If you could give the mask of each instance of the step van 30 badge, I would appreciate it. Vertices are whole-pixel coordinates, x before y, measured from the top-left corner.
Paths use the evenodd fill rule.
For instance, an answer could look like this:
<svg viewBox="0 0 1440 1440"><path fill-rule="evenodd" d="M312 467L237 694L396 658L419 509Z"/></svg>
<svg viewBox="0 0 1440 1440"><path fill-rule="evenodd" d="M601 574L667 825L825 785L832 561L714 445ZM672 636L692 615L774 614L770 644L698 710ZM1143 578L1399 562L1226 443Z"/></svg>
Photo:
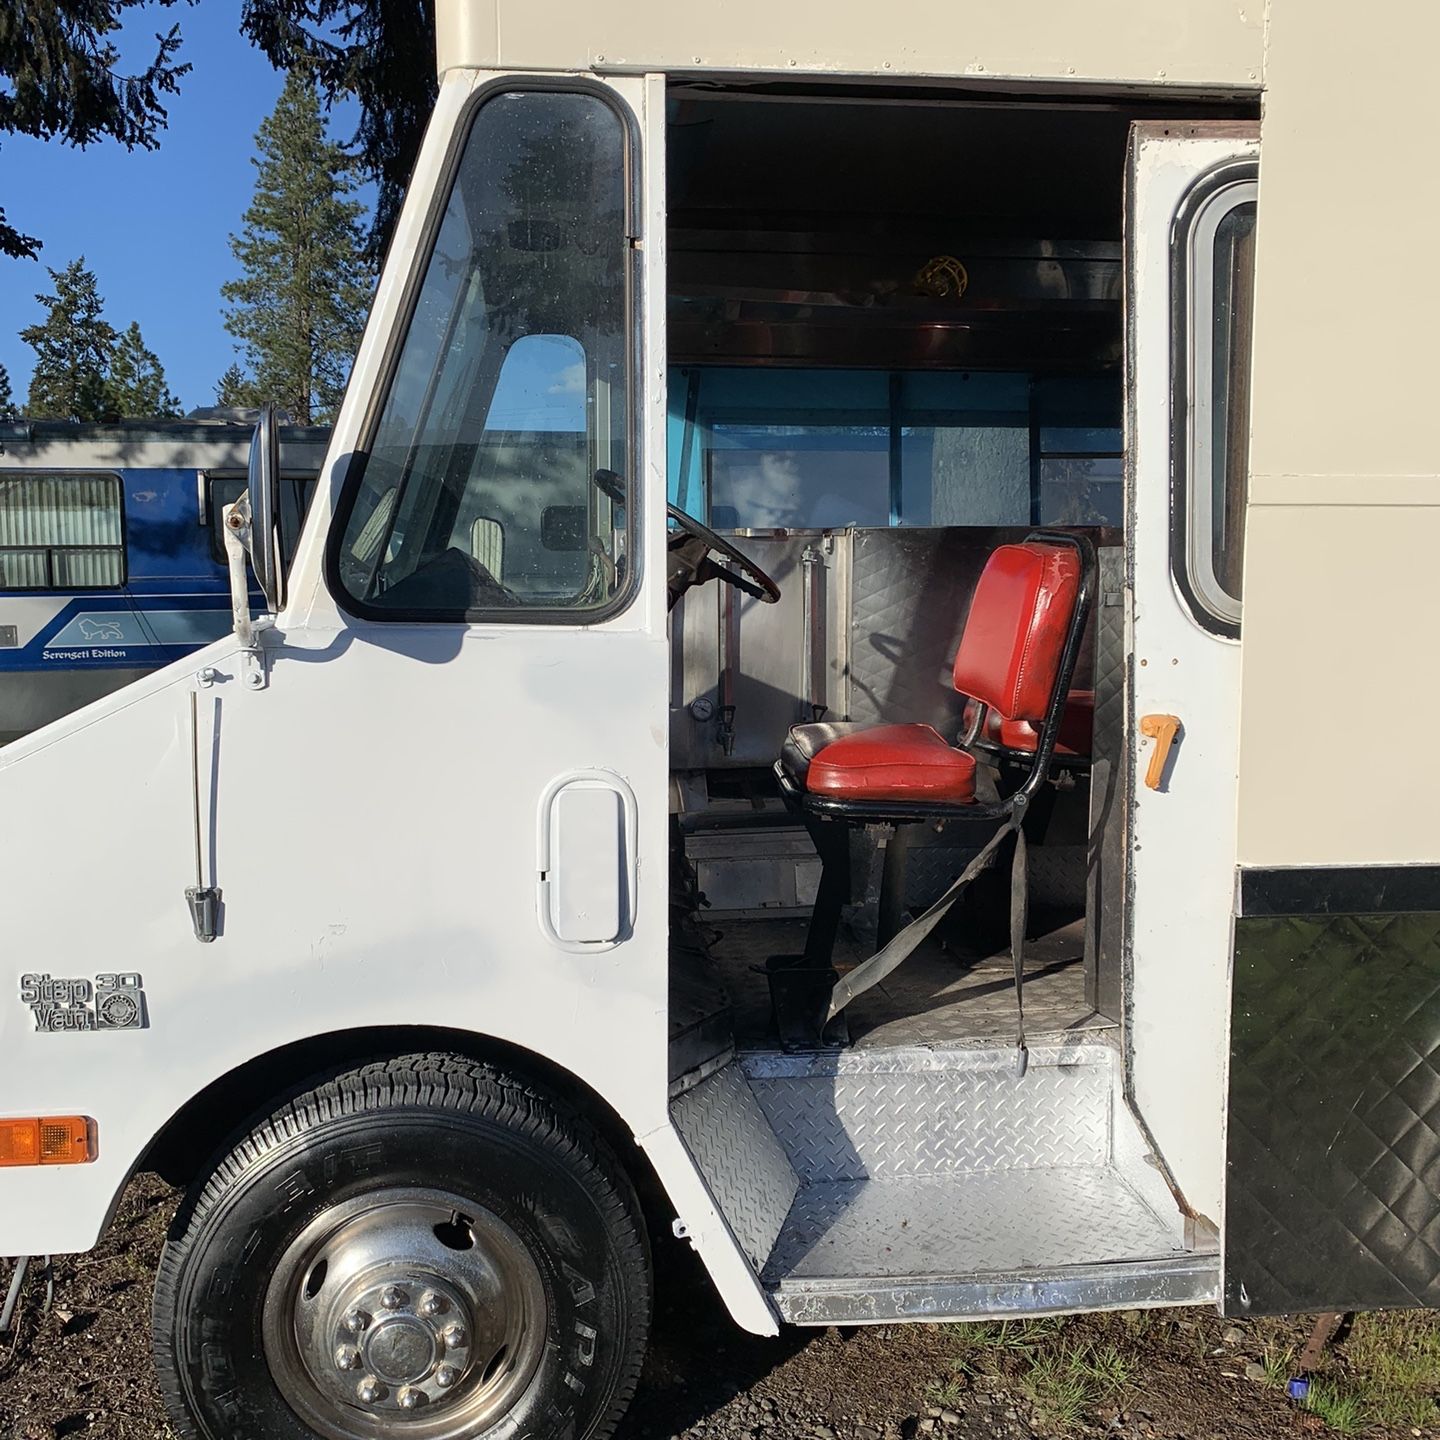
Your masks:
<svg viewBox="0 0 1440 1440"><path fill-rule="evenodd" d="M149 1027L141 975L134 973L101 973L93 979L57 977L34 973L20 976L20 1002L32 1009L36 1032L54 1032L139 1029Z"/></svg>

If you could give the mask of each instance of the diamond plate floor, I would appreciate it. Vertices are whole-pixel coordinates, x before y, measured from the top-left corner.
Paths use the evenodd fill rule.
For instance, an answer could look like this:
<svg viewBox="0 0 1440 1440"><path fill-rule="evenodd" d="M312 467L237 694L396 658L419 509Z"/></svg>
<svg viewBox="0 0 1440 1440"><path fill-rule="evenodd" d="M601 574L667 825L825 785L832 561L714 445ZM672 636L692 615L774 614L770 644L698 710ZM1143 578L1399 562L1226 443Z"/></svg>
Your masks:
<svg viewBox="0 0 1440 1440"><path fill-rule="evenodd" d="M799 1192L764 1271L765 1284L863 1276L882 1279L940 1277L991 1272L1003 1273L1114 1262L1175 1258L1185 1254L1175 1227L1163 1222L1111 1166L981 1172L925 1179L840 1181L810 1185Z"/></svg>
<svg viewBox="0 0 1440 1440"><path fill-rule="evenodd" d="M977 959L958 956L933 940L924 945L880 985L855 1000L847 1010L853 1044L859 1047L942 1045L963 1041L1010 1038L1015 1028L1015 1002L1009 953ZM767 1047L776 1043L764 964L767 955L803 951L807 923L803 920L723 921L710 954L732 1000L737 1045ZM1074 922L1027 944L1025 998L1027 1031L1032 1036L1113 1028L1112 1022L1096 1014L1085 1001L1083 922ZM835 959L842 972L866 958L866 951L842 928Z"/></svg>

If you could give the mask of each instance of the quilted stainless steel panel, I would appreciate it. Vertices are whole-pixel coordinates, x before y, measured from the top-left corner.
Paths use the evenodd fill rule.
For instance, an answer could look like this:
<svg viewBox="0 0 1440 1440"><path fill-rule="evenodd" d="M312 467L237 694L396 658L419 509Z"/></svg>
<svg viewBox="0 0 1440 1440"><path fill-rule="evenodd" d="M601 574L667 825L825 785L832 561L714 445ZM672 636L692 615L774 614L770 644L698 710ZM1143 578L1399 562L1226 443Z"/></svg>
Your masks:
<svg viewBox="0 0 1440 1440"><path fill-rule="evenodd" d="M1440 1305L1440 913L1241 918L1236 923L1225 1228L1225 1306L1232 1313Z"/></svg>
<svg viewBox="0 0 1440 1440"><path fill-rule="evenodd" d="M938 1178L962 1173L1095 1166L1109 1160L1113 1051L1104 1045L1036 1046L1026 1075L1016 1076L1012 1048L848 1052L835 1056L746 1055L742 1058L759 1104L803 1183L810 1185L866 1179Z"/></svg>
<svg viewBox="0 0 1440 1440"><path fill-rule="evenodd" d="M842 1181L802 1189L764 1273L765 1282L858 1276L877 1278L954 1275L1172 1257L1183 1253L1174 1235L1111 1167L1094 1166L1031 1170L1005 1170L917 1179Z"/></svg>
<svg viewBox="0 0 1440 1440"><path fill-rule="evenodd" d="M795 1198L799 1181L738 1064L731 1064L671 1102L671 1118L707 1184L714 1202L757 1271L764 1265Z"/></svg>
<svg viewBox="0 0 1440 1440"><path fill-rule="evenodd" d="M968 607L987 555L1012 532L948 529L857 530L854 539L851 585L851 654L850 719L870 723L904 720L929 722L950 738L959 733L962 704L948 678Z"/></svg>

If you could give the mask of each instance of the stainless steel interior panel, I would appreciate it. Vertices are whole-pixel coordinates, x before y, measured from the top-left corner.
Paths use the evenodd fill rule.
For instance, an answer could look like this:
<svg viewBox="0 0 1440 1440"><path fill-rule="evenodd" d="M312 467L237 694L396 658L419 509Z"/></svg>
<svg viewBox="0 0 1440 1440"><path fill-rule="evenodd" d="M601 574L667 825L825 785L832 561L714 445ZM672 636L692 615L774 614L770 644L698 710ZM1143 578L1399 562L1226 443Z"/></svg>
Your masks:
<svg viewBox="0 0 1440 1440"><path fill-rule="evenodd" d="M672 642L682 647L673 671L679 686L672 698L672 766L684 769L770 766L791 724L812 718L816 704L832 715L841 696L845 646L836 642L845 629L846 590L838 557L852 543L849 532L797 531L767 533L726 532L782 589L780 602L766 605L721 582L689 591L672 617Z"/></svg>
<svg viewBox="0 0 1440 1440"><path fill-rule="evenodd" d="M1086 900L1086 992L1089 1003L1099 1012L1117 1020L1122 1014L1126 836L1128 809L1128 768L1126 762L1126 604L1123 547L1107 546L1099 549L1095 618L1094 707Z"/></svg>
<svg viewBox="0 0 1440 1440"><path fill-rule="evenodd" d="M687 836L685 853L695 869L697 882L706 902L705 922L741 917L809 916L818 888L821 864L808 834L799 826L782 828L727 829Z"/></svg>

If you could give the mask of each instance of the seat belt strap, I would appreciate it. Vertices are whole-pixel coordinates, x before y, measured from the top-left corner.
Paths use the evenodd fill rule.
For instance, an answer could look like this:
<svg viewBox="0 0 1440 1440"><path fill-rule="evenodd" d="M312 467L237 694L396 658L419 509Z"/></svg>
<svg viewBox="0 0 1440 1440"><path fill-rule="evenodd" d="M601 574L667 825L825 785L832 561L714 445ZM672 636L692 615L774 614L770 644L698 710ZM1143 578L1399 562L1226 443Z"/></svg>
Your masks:
<svg viewBox="0 0 1440 1440"><path fill-rule="evenodd" d="M1027 842L1023 827L1017 826L1015 830L1016 840L1012 862L1011 883L1010 930L1017 1015L1016 1026L1016 1074L1023 1077L1028 1067L1028 1051L1025 1035L1023 989L1024 967L1024 948L1028 923L1028 865Z"/></svg>
<svg viewBox="0 0 1440 1440"><path fill-rule="evenodd" d="M826 1020L834 1018L851 1001L883 981L934 931L964 890L975 878L992 864L1001 845L1018 823L1017 819L1001 826L950 887L919 917L898 932L881 950L843 977L834 987Z"/></svg>

